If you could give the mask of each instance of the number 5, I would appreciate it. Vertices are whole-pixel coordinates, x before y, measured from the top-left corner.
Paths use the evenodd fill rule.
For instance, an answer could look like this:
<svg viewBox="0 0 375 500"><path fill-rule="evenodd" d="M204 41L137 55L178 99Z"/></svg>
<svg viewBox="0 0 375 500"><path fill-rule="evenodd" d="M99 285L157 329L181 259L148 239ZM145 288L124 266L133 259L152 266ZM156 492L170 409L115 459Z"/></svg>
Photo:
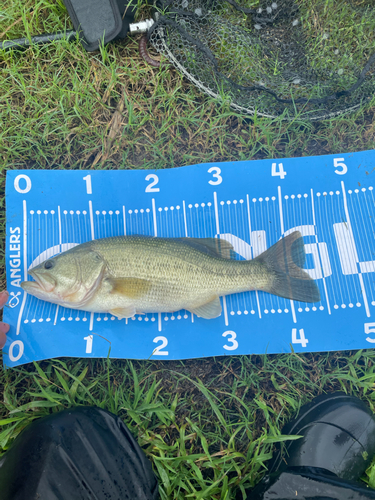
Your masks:
<svg viewBox="0 0 375 500"><path fill-rule="evenodd" d="M366 334L374 333L375 335L375 323L365 323L364 325L364 329ZM370 337L367 337L366 340L367 341L371 343L375 343L375 339Z"/></svg>
<svg viewBox="0 0 375 500"><path fill-rule="evenodd" d="M333 159L334 167L341 167L342 169L341 171L336 169L335 172L335 173L339 175L343 175L346 174L348 169L345 163L341 163L345 161L345 159L343 158L335 158Z"/></svg>

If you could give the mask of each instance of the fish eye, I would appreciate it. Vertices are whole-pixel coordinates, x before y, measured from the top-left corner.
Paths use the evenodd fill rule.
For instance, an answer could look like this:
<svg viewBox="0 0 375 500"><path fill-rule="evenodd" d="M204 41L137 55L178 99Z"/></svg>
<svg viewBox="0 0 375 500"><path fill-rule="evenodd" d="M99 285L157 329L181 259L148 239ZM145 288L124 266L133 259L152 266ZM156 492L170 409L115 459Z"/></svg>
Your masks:
<svg viewBox="0 0 375 500"><path fill-rule="evenodd" d="M51 260L47 260L44 264L44 268L47 269L51 269L54 265L54 264Z"/></svg>

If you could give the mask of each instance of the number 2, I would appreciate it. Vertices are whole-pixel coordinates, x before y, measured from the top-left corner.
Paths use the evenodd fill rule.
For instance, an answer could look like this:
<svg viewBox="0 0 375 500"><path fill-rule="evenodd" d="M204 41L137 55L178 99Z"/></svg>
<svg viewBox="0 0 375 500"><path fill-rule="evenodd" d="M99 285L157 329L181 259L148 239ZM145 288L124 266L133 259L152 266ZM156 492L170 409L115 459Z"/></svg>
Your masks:
<svg viewBox="0 0 375 500"><path fill-rule="evenodd" d="M156 347L153 352L152 355L165 355L165 356L169 355L169 352L168 351L164 351L160 350L162 349L168 345L168 341L166 337L162 336L159 336L153 339L154 344L155 343L160 342L161 340L162 344Z"/></svg>
<svg viewBox="0 0 375 500"><path fill-rule="evenodd" d="M153 174L148 174L145 179L146 181L153 180L146 188L145 192L160 192L160 188L156 188L152 186L155 186L159 181L159 179L157 175Z"/></svg>
<svg viewBox="0 0 375 500"><path fill-rule="evenodd" d="M217 185L221 184L223 179L222 178L220 174L221 174L221 169L217 167L211 167L208 171L208 173L216 172L212 174L214 178L218 179L215 181L211 180L207 182L212 185Z"/></svg>

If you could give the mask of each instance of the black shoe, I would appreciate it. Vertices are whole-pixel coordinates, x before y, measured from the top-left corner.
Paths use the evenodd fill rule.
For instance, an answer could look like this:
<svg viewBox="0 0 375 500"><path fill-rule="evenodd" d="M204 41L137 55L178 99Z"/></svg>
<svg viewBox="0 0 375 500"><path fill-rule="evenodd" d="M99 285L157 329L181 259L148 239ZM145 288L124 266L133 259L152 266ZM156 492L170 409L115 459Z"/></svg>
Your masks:
<svg viewBox="0 0 375 500"><path fill-rule="evenodd" d="M275 455L270 466L269 473L248 495L247 500L309 499L320 500L350 500L375 499L375 491L355 482L363 473L370 464L375 452L375 418L367 406L357 398L341 393L318 396L310 403L302 407L299 415L285 426L281 433L285 435L302 435L301 439L283 443Z"/></svg>
<svg viewBox="0 0 375 500"><path fill-rule="evenodd" d="M275 455L269 470L282 472L289 467L314 467L324 469L343 479L356 480L361 476L370 464L375 453L375 419L370 409L358 398L337 391L337 393L322 395L316 398L310 403L302 407L298 416L286 425L281 432L285 435L303 435L301 439L286 442Z"/></svg>
<svg viewBox="0 0 375 500"><path fill-rule="evenodd" d="M275 473L265 476L251 492L249 492L246 500L375 500L375 490L369 488L353 481L344 480L332 474L326 474L318 469L312 469L305 467L300 470L292 468L280 473Z"/></svg>

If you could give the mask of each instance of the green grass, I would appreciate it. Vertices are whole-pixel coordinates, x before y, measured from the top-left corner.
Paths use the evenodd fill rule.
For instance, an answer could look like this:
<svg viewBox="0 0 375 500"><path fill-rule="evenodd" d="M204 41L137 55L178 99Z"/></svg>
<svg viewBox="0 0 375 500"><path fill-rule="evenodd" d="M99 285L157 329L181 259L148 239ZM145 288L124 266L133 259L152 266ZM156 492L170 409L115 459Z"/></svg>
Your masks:
<svg viewBox="0 0 375 500"><path fill-rule="evenodd" d="M164 168L205 162L317 155L374 149L374 103L354 113L316 124L298 119L289 122L255 117L251 120L202 94L164 60L159 70L146 65L138 54L138 37L111 44L94 53L86 53L78 43L61 42L42 47L33 46L22 52L0 53L0 260L0 289L5 288L4 255L5 220L4 182L6 170L22 168L73 169ZM162 499L226 499L243 498L245 489L255 485L265 472L283 424L297 412L301 405L320 393L341 390L361 397L374 410L375 354L369 350L358 352L256 356L236 356L176 362L68 359L52 360L0 372L1 399L0 406L0 450L5 451L22 429L32 420L74 405L97 405L118 414L126 423L151 460L159 480ZM49 0L12 1L0 6L0 40L72 28L62 2ZM362 478L375 488L375 466ZM139 18L146 18L149 12L147 7L140 7ZM113 119L117 108L121 120Z"/></svg>
<svg viewBox="0 0 375 500"><path fill-rule="evenodd" d="M299 410L300 406L317 394L339 390L362 397L374 410L375 354L371 351L349 353L226 357L180 362L142 362L99 360L52 360L9 370L2 374L3 408L3 430L0 434L0 446L5 449L24 427L32 420L74 405L96 405L119 415L126 423L152 462L160 482L161 498L178 498L231 499L255 484L266 470L274 444L282 440L280 428ZM372 468L364 478L367 482L373 474ZM375 487L373 477L370 484Z"/></svg>

